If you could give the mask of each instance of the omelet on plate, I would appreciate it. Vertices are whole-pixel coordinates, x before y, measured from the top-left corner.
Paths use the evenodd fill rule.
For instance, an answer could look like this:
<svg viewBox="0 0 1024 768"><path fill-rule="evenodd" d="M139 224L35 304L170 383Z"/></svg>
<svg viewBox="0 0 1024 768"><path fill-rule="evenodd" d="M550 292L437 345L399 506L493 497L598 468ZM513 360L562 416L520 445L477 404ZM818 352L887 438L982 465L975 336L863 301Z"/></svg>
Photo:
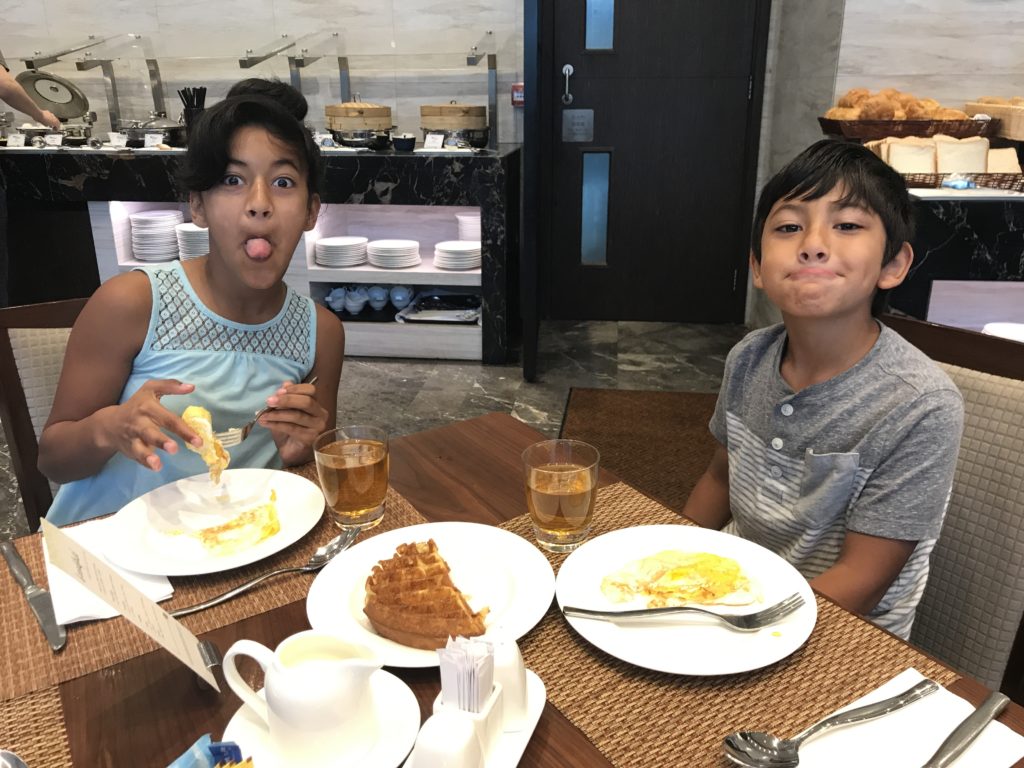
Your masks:
<svg viewBox="0 0 1024 768"><path fill-rule="evenodd" d="M195 533L206 549L218 555L227 555L247 549L280 531L280 523L276 507L276 494L272 489L269 502L243 511L224 523L199 530Z"/></svg>
<svg viewBox="0 0 1024 768"><path fill-rule="evenodd" d="M665 550L629 563L604 578L601 587L603 594L613 602L625 602L644 598L648 607L679 606L690 604L746 605L760 598L753 585L736 560L707 552L687 552L676 550Z"/></svg>
<svg viewBox="0 0 1024 768"><path fill-rule="evenodd" d="M228 466L230 459L227 452L219 440L215 437L212 427L212 418L210 413L206 408L199 406L188 406L183 413L182 417L186 424L202 438L202 445L197 447L190 443L186 443L187 447L200 455L209 468L211 480L214 484L219 483L222 471Z"/></svg>

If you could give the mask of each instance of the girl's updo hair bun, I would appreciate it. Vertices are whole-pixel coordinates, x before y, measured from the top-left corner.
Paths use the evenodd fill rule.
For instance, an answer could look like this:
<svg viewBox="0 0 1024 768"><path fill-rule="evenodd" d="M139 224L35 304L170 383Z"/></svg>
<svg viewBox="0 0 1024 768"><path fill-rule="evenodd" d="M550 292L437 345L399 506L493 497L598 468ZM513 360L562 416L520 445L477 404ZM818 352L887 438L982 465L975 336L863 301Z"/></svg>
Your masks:
<svg viewBox="0 0 1024 768"><path fill-rule="evenodd" d="M310 197L318 193L322 174L320 151L308 129L287 109L273 100L264 96L248 93L227 98L202 112L193 122L188 134L187 151L177 174L179 184L187 192L205 192L221 181L229 163L231 142L236 132L242 127L259 126L294 151L307 178L307 186Z"/></svg>

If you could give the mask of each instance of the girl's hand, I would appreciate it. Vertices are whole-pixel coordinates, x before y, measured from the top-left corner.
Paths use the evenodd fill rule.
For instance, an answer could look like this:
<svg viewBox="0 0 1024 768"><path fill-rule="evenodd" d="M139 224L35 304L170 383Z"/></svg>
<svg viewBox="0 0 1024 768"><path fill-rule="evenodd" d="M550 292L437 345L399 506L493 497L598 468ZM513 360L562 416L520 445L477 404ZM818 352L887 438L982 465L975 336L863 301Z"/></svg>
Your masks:
<svg viewBox="0 0 1024 768"><path fill-rule="evenodd" d="M312 446L317 436L327 429L329 413L316 399L316 388L314 384L307 383L293 384L286 381L275 394L267 399L267 405L271 407L257 422L269 429L285 465L289 466L312 460Z"/></svg>
<svg viewBox="0 0 1024 768"><path fill-rule="evenodd" d="M192 431L178 415L171 412L159 403L163 395L180 395L192 393L194 385L174 380L151 380L146 382L124 403L103 409L106 413L104 434L109 446L145 467L158 472L162 468L162 462L155 450L162 450L170 454L176 453L178 449L176 442L168 437L168 433L174 434L198 447L202 444L201 438Z"/></svg>

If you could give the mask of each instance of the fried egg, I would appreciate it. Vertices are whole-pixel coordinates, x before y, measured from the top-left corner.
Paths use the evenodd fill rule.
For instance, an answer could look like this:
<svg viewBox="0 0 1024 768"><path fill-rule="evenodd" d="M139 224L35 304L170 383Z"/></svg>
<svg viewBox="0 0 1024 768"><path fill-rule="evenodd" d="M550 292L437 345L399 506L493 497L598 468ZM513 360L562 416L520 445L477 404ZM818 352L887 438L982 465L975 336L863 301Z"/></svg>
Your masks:
<svg viewBox="0 0 1024 768"><path fill-rule="evenodd" d="M194 534L207 549L218 555L228 555L248 548L266 539L280 531L280 523L276 508L276 494L272 489L269 503L245 510L226 522L219 525L201 529Z"/></svg>
<svg viewBox="0 0 1024 768"><path fill-rule="evenodd" d="M603 578L601 587L603 594L613 602L627 602L637 599L645 600L648 607L679 606L689 604L745 605L760 599L755 588L736 560L707 552L685 552L677 550L666 550L630 563Z"/></svg>
<svg viewBox="0 0 1024 768"><path fill-rule="evenodd" d="M182 418L186 423L202 440L202 445L197 447L190 443L186 443L186 447L199 454L209 468L211 481L215 484L219 484L222 471L228 466L230 458L227 452L219 440L215 437L212 427L212 416L206 408L199 406L188 406L182 414Z"/></svg>

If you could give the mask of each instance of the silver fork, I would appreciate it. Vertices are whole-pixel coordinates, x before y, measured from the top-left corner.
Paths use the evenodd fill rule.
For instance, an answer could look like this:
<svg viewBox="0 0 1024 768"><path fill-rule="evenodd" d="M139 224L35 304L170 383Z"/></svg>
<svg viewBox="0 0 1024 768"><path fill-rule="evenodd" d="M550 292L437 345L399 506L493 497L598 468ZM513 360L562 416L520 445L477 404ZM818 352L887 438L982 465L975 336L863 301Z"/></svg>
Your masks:
<svg viewBox="0 0 1024 768"><path fill-rule="evenodd" d="M232 428L221 432L215 432L214 437L221 443L224 448L234 447L238 445L247 438L260 417L270 410L272 410L272 406L266 406L256 412L252 420L241 427ZM316 375L300 383L315 384L318 378Z"/></svg>
<svg viewBox="0 0 1024 768"><path fill-rule="evenodd" d="M800 594L794 593L780 602L759 611L747 614L725 614L691 606L669 607L616 611L595 610L571 606L563 606L562 611L565 616L600 620L618 623L630 623L687 613L696 613L710 616L723 622L735 630L745 632L754 631L778 622L804 605L804 600Z"/></svg>
<svg viewBox="0 0 1024 768"><path fill-rule="evenodd" d="M361 530L356 528L346 530L323 546L319 547L304 565L277 569L260 575L222 594L201 603L167 612L173 617L177 618L191 614L219 604L242 594L258 584L272 577L293 572L312 572L320 570L335 556L348 548L354 541Z"/></svg>

